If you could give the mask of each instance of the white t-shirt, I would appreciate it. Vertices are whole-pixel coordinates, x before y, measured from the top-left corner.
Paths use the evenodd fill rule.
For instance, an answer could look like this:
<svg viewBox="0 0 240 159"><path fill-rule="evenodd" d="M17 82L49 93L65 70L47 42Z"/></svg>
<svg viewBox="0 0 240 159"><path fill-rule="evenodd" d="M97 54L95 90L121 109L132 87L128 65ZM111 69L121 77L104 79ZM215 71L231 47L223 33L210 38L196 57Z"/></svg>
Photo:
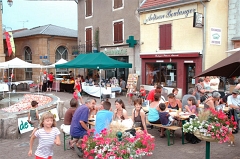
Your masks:
<svg viewBox="0 0 240 159"><path fill-rule="evenodd" d="M234 104L232 105L239 106L240 108L240 95L239 95L235 98L234 99L232 95L229 95L227 99L228 106L229 105Z"/></svg>
<svg viewBox="0 0 240 159"><path fill-rule="evenodd" d="M219 84L220 82L219 78L215 78L214 80L214 78L210 80L210 85L211 89L216 90L214 91L218 91ZM217 83L218 84L214 86L212 85L211 84L211 83L215 83L213 84Z"/></svg>
<svg viewBox="0 0 240 159"><path fill-rule="evenodd" d="M40 129L36 131L34 135L38 138L39 138L39 143L37 149L35 153L36 156L44 158L48 158L49 156L53 156L53 151L54 141L56 138L56 136L60 134L60 132L58 128L54 127L53 127L51 131L50 133L49 131L49 133L44 130L44 128L40 128Z"/></svg>

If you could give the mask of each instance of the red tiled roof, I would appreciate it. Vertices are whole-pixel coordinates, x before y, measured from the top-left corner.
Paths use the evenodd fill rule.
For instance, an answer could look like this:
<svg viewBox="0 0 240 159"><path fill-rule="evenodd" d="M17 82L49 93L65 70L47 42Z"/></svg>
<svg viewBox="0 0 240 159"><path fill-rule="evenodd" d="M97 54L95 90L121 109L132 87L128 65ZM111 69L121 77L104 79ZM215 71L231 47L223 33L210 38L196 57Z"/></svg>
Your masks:
<svg viewBox="0 0 240 159"><path fill-rule="evenodd" d="M167 7L173 5L178 5L190 3L201 1L201 0L146 0L146 2L140 7L139 11L151 10L152 9L163 7ZM204 1L209 1L207 0L202 0Z"/></svg>

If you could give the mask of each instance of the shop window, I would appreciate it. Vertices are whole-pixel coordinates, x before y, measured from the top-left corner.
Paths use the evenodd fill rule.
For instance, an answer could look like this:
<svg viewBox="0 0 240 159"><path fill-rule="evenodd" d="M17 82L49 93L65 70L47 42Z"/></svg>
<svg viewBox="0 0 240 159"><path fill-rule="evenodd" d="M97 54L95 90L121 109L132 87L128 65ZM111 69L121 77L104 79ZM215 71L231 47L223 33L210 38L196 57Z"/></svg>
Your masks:
<svg viewBox="0 0 240 159"><path fill-rule="evenodd" d="M92 16L92 0L85 0L85 4L86 2L85 6L86 8L85 7L86 10L86 14L85 12L87 18L88 17Z"/></svg>
<svg viewBox="0 0 240 159"><path fill-rule="evenodd" d="M123 21L117 21L119 22L114 22L114 30L113 28L114 32L114 44L123 43Z"/></svg>
<svg viewBox="0 0 240 159"><path fill-rule="evenodd" d="M171 50L172 44L172 31L171 27L172 28L171 24L166 24L164 25L160 25L159 28L159 34L160 38L158 39L160 39L159 44L159 50Z"/></svg>
<svg viewBox="0 0 240 159"><path fill-rule="evenodd" d="M30 48L29 47L25 47L24 51L25 59L26 62L32 63L32 53ZM32 68L26 68L25 71L25 79L28 80L32 80Z"/></svg>
<svg viewBox="0 0 240 159"><path fill-rule="evenodd" d="M172 87L176 87L177 85L177 67L176 63L146 63L146 85L151 85L160 84L164 86Z"/></svg>
<svg viewBox="0 0 240 159"><path fill-rule="evenodd" d="M123 0L113 0L113 4L114 2L113 7L114 9L118 9L122 7L123 7Z"/></svg>
<svg viewBox="0 0 240 159"><path fill-rule="evenodd" d="M59 46L56 51L55 54L55 62L59 61L61 58L62 58L68 61L68 52L66 48L67 47L61 46ZM56 74L63 74L68 73L68 69L61 69L63 68L59 69L60 68L56 69Z"/></svg>

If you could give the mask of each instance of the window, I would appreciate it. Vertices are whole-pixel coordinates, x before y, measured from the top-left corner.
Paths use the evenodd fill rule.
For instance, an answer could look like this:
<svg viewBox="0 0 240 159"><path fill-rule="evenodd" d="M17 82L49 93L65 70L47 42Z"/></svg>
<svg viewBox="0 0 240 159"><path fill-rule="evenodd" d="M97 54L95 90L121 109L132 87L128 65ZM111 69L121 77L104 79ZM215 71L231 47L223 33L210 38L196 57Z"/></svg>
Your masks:
<svg viewBox="0 0 240 159"><path fill-rule="evenodd" d="M32 53L30 48L29 47L25 47L24 49L25 61L31 63L32 63ZM25 79L28 80L32 80L32 68L26 68L25 71Z"/></svg>
<svg viewBox="0 0 240 159"><path fill-rule="evenodd" d="M68 61L68 52L66 48L67 47L61 46L59 46L56 51L55 54L55 62L59 61L61 58L62 58ZM68 73L68 69L64 69L60 68L62 69L56 69L56 74L61 74Z"/></svg>
<svg viewBox="0 0 240 159"><path fill-rule="evenodd" d="M114 30L113 28L114 32L114 44L123 43L123 21L117 21L119 22L114 22Z"/></svg>
<svg viewBox="0 0 240 159"><path fill-rule="evenodd" d="M164 25L160 25L159 27L159 31L160 35L159 33L160 38L159 47L160 50L171 50L172 44L172 37L171 24L166 24Z"/></svg>
<svg viewBox="0 0 240 159"><path fill-rule="evenodd" d="M88 17L92 16L92 0L85 0L86 5L85 3L86 14L85 12L86 17Z"/></svg>
<svg viewBox="0 0 240 159"><path fill-rule="evenodd" d="M113 8L116 9L123 7L123 0L113 0Z"/></svg>
<svg viewBox="0 0 240 159"><path fill-rule="evenodd" d="M176 87L177 85L176 80L177 82L177 77L176 75L177 71L177 67L176 63L146 63L146 84L148 85L161 84L165 86L172 87Z"/></svg>

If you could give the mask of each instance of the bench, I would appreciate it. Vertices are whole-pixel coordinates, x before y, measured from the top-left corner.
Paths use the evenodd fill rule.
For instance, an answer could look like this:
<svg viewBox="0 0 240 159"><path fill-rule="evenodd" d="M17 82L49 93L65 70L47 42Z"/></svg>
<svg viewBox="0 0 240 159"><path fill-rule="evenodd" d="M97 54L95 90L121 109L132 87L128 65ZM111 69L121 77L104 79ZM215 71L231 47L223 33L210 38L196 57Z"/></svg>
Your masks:
<svg viewBox="0 0 240 159"><path fill-rule="evenodd" d="M157 127L166 129L167 136L168 146L173 145L174 144L174 132L179 129L182 129L182 127L171 125L173 126L164 126L161 124L154 124L150 123L147 119L146 124L147 124ZM173 142L171 144L170 141L170 130L174 131L173 132L172 139Z"/></svg>

